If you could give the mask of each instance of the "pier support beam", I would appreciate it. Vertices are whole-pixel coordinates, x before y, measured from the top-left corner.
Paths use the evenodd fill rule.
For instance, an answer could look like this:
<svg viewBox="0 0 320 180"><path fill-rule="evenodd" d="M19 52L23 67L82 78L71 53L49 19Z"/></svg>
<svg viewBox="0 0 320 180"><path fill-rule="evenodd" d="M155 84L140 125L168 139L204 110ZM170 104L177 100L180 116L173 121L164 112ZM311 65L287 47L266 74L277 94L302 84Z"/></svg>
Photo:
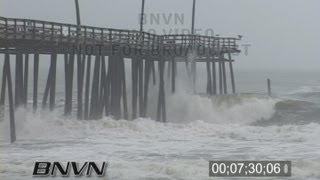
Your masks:
<svg viewBox="0 0 320 180"><path fill-rule="evenodd" d="M10 142L13 143L16 141L15 119L14 110L13 93L12 84L11 73L10 60L10 56L9 55L6 51L5 55L5 59L3 69L3 79L2 83L1 92L0 106L4 106L5 104L5 97L6 83L8 86L8 95L9 105L10 123L9 122L10 129Z"/></svg>
<svg viewBox="0 0 320 180"><path fill-rule="evenodd" d="M165 63L164 59L160 59L158 62L159 68L159 77L160 81L159 88L158 102L157 113L157 121L166 122L166 109L165 96L164 79L164 71Z"/></svg>
<svg viewBox="0 0 320 180"><path fill-rule="evenodd" d="M192 77L192 81L194 93L197 93L196 82L197 73L196 66L196 61L194 60L191 64Z"/></svg>
<svg viewBox="0 0 320 180"><path fill-rule="evenodd" d="M23 90L23 99L24 97L23 101L24 107L27 107L27 103L28 89L28 82L29 66L29 54L25 54L25 58L24 71L24 75Z"/></svg>
<svg viewBox="0 0 320 180"><path fill-rule="evenodd" d="M144 73L143 75L144 70L143 61L145 60L141 59L138 62L138 85L139 89L138 87L139 94L138 92L139 100L139 117L143 117L144 115L144 105L143 94L144 96L143 91L143 79Z"/></svg>
<svg viewBox="0 0 320 180"><path fill-rule="evenodd" d="M211 95L213 94L212 91L212 81L211 77L212 73L211 75L211 69L210 62L208 59L206 63L207 73L207 91L206 89L207 95Z"/></svg>
<svg viewBox="0 0 320 180"><path fill-rule="evenodd" d="M226 61L222 60L222 69L223 77L222 75L223 79L223 91L224 89L223 93L225 94L229 94L227 92L227 86L226 71L225 62Z"/></svg>
<svg viewBox="0 0 320 180"><path fill-rule="evenodd" d="M267 79L268 92L268 96L271 96L272 95L271 88L271 80L269 79Z"/></svg>
<svg viewBox="0 0 320 180"><path fill-rule="evenodd" d="M118 55L115 55L110 57L110 61L109 65L111 66L111 70L112 70L110 74L111 74L111 93L110 110L110 114L117 120L121 118L121 99L123 87L121 67L122 61L121 59L122 57Z"/></svg>
<svg viewBox="0 0 320 180"><path fill-rule="evenodd" d="M54 52L51 56L52 60L51 58L51 63L52 73L50 85L50 111L53 111L55 106L56 85L56 70L57 58L57 54L55 53Z"/></svg>
<svg viewBox="0 0 320 180"><path fill-rule="evenodd" d="M138 60L137 58L133 58L132 61L132 69L131 67L132 71L132 120L136 119L137 117L137 104L138 88Z"/></svg>
<svg viewBox="0 0 320 180"><path fill-rule="evenodd" d="M5 106L5 96L6 86L7 82L6 84L6 78L7 80L6 75L7 75L5 67L6 63L5 65L6 62L5 62L3 67L2 78L1 94L0 97L0 108L3 108L4 110ZM4 116L4 111L3 114Z"/></svg>
<svg viewBox="0 0 320 180"><path fill-rule="evenodd" d="M100 72L101 70L100 78L101 80L100 85L99 106L99 116L101 117L103 116L103 112L105 108L104 108L106 104L105 105L106 88L106 66L105 57L103 54L101 57L101 67Z"/></svg>
<svg viewBox="0 0 320 180"><path fill-rule="evenodd" d="M152 62L149 60L145 60L145 71L144 92L144 112L143 117L146 117L148 105L148 98L149 86L149 82L152 69Z"/></svg>
<svg viewBox="0 0 320 180"><path fill-rule="evenodd" d="M128 118L128 113L127 96L127 92L126 87L127 87L126 83L126 79L125 68L124 58L121 57L120 62L121 72L120 70L121 74L122 90L123 109L123 118L126 120L128 120L129 116Z"/></svg>
<svg viewBox="0 0 320 180"><path fill-rule="evenodd" d="M153 80L153 85L156 85L156 78L155 65L154 61L152 59L152 63L151 67L153 68L151 68Z"/></svg>
<svg viewBox="0 0 320 180"><path fill-rule="evenodd" d="M176 89L176 79L177 71L176 62L173 56L171 59L171 62L169 62L170 65L170 63L172 64L171 68L172 66L171 81L171 86L172 90L171 88L172 93L175 93Z"/></svg>
<svg viewBox="0 0 320 180"><path fill-rule="evenodd" d="M232 93L235 94L236 92L235 84L234 75L233 67L232 62L233 64L232 60L231 53L228 53L229 65L230 71L231 83L232 89Z"/></svg>
<svg viewBox="0 0 320 180"><path fill-rule="evenodd" d="M91 99L90 108L89 119L94 120L98 119L99 118L98 114L99 104L99 92L100 74L100 55L96 55L95 59L94 68L93 77L91 93Z"/></svg>
<svg viewBox="0 0 320 180"><path fill-rule="evenodd" d="M110 107L111 85L111 81L112 65L111 58L109 55L108 60L108 65L106 77L105 90L104 96L105 106L105 115L108 116L110 115Z"/></svg>
<svg viewBox="0 0 320 180"><path fill-rule="evenodd" d="M64 55L65 67L65 106L64 113L66 116L70 116L72 112L72 101L73 85L74 67L74 54L69 54L71 55L66 54Z"/></svg>
<svg viewBox="0 0 320 180"><path fill-rule="evenodd" d="M78 92L77 97L78 101L77 106L78 106L77 113L77 118L80 120L84 119L83 118L83 103L82 99L83 95L83 81L84 75L85 59L85 55L81 55L79 52L77 55L77 80Z"/></svg>
<svg viewBox="0 0 320 180"><path fill-rule="evenodd" d="M212 65L212 80L213 94L216 95L217 93L217 89L216 74L216 63L214 59L213 58Z"/></svg>
<svg viewBox="0 0 320 180"><path fill-rule="evenodd" d="M45 109L47 104L47 101L49 93L50 93L50 111L53 111L55 104L55 96L56 78L56 71L57 55L56 53L52 53L51 56L51 60L47 81L45 90L42 104L42 108Z"/></svg>
<svg viewBox="0 0 320 180"><path fill-rule="evenodd" d="M40 54L36 53L34 55L34 66L33 83L33 111L36 112L38 105L38 83L39 67L39 55Z"/></svg>
<svg viewBox="0 0 320 180"><path fill-rule="evenodd" d="M89 119L89 102L90 86L91 69L91 55L88 55L87 60L86 73L86 77L85 92L85 96L84 113L84 119L87 120Z"/></svg>
<svg viewBox="0 0 320 180"><path fill-rule="evenodd" d="M23 104L24 99L23 94L24 96L23 87L23 54L21 52L17 52L19 53L16 56L16 64L15 81L15 99L14 97L15 103L15 108L17 108L22 104Z"/></svg>
<svg viewBox="0 0 320 180"><path fill-rule="evenodd" d="M223 79L222 75L223 77L222 68L222 61L220 58L218 63L219 67L219 92L221 96L223 93Z"/></svg>

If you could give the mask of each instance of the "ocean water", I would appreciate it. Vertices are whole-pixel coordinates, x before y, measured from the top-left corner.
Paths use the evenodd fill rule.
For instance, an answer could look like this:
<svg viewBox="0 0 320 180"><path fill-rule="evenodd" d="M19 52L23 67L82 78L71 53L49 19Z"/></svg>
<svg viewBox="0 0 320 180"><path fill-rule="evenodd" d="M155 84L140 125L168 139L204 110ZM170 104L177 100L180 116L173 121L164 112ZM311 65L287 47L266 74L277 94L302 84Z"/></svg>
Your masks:
<svg viewBox="0 0 320 180"><path fill-rule="evenodd" d="M214 179L208 177L208 160L292 160L292 179L320 179L320 72L314 71L248 71L236 71L238 95L209 97L193 94L181 88L173 95L167 94L168 123L160 123L153 120L151 111L151 118L139 119L133 121L117 120L106 117L102 120L92 121L79 121L75 119L66 119L62 116L63 92L57 101L57 109L53 112L40 112L33 114L31 110L18 109L16 113L17 141L13 144L8 143L8 116L0 125L0 179L33 179L32 174L34 161L75 161L82 162L87 161L108 162L108 166L106 176L100 179ZM272 78L273 97L265 96L266 87L266 78ZM199 84L203 84L206 80L199 74ZM157 97L151 93L151 100ZM280 179L278 178L262 178L266 179ZM180 83L178 87L184 87Z"/></svg>

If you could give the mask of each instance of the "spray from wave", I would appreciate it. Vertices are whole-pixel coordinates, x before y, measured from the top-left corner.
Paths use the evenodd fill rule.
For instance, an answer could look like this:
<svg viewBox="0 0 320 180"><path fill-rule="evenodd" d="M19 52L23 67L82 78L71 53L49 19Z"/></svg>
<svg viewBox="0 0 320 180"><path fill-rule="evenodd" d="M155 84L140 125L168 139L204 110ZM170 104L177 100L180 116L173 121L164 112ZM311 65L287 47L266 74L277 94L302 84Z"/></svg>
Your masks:
<svg viewBox="0 0 320 180"><path fill-rule="evenodd" d="M27 176L32 173L30 168L35 160L46 160L49 153L51 158L65 161L66 157L71 160L83 161L88 159L93 160L100 160L102 156L110 159L111 164L107 177L111 179L125 179L129 173L132 179L159 177L170 179L175 178L187 179L191 177L195 179L202 179L207 178L207 161L214 159L276 159L280 157L293 161L293 176L299 178L306 177L311 179L320 177L317 169L320 165L317 160L310 158L319 141L320 124L312 122L302 125L288 123L280 126L276 123L271 123L267 126L261 126L262 122L283 121L277 114L282 113L292 114L291 108L298 114L305 105L300 101L291 101L254 94L242 94L227 96L208 97L179 92L168 98L167 106L169 119L169 123L162 123L149 119L139 119L132 121L116 120L106 117L100 120L86 121L81 121L74 119L67 119L62 116L56 116L62 112L43 112L34 114L21 109L16 112L16 119L18 140L14 146L0 143L0 147L6 152L1 155L0 159L6 166L0 167L0 178L3 171L4 178L19 176ZM0 123L2 143L7 134L8 119ZM18 170L14 172L10 171L13 167Z"/></svg>
<svg viewBox="0 0 320 180"><path fill-rule="evenodd" d="M106 117L101 120L85 121L81 121L74 119L67 119L62 116L57 116L58 112L42 112L34 114L21 109L16 112L16 122L18 139L38 138L47 139L54 139L58 137L68 137L72 138L87 137L91 135L126 136L137 136L141 135L148 136L171 136L177 133L181 135L202 135L234 137L244 137L248 135L244 132L255 133L267 128L259 125L263 125L268 124L275 127L269 129L273 132L283 128L283 132L289 126L283 127L276 127L281 122L286 120L278 118L289 109L293 109L287 101L256 94L244 94L225 96L206 97L198 95L190 95L181 91L169 98L168 105L168 115L170 118L168 123L160 123L150 119L145 119L141 118L133 121L120 120L116 120ZM0 123L2 139L8 136L7 128L7 120ZM244 131L243 127L246 127Z"/></svg>
<svg viewBox="0 0 320 180"><path fill-rule="evenodd" d="M224 96L205 97L197 95L190 95L184 92L181 92L176 94L169 98L168 103L168 115L170 118L171 122L191 122L195 120L201 120L209 123L220 124L249 124L263 119L267 119L271 118L275 111L274 106L279 100L263 96L244 94Z"/></svg>

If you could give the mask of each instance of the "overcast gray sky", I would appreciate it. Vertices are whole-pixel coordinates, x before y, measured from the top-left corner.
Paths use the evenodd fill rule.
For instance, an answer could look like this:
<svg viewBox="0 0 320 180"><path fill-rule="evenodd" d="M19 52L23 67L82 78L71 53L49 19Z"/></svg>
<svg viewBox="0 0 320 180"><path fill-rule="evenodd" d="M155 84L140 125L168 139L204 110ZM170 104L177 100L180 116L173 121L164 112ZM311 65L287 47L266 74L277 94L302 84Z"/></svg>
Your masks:
<svg viewBox="0 0 320 180"><path fill-rule="evenodd" d="M240 44L250 44L248 57L243 54L236 58L236 68L245 69L250 69L254 68L263 69L320 69L320 25L319 21L320 13L320 0L197 0L196 28L200 28L201 30L212 29L221 36L235 36L239 34L244 36ZM117 28L139 29L138 16L140 12L141 0L79 0L80 3L82 24L88 25ZM0 0L0 16L8 17L25 18L72 23L76 23L75 16L74 0ZM156 29L159 34L165 30L166 33L171 30L190 28L191 20L191 12L192 0L146 0L146 5L147 23L144 30L152 29ZM167 19L171 14L177 14L184 17L183 23L174 24L173 18L168 25L162 17L159 24L152 24L148 16L151 13L165 15Z"/></svg>

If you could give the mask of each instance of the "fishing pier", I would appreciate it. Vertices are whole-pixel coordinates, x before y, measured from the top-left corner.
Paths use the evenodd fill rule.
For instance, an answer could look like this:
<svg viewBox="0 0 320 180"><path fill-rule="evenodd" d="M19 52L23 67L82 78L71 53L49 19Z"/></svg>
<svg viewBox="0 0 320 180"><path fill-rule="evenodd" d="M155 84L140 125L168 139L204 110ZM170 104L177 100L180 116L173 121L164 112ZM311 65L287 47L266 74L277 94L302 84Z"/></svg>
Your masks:
<svg viewBox="0 0 320 180"><path fill-rule="evenodd" d="M19 107L27 107L27 101L32 101L32 107L34 112L41 110L54 111L56 104L56 82L57 76L64 76L65 83L64 116L75 116L80 120L95 120L107 115L116 119L134 120L139 117L149 117L148 112L149 108L156 108L156 121L167 122L166 107L166 94L176 92L177 63L183 63L189 71L191 83L196 84L196 64L205 62L207 74L206 94L211 95L236 93L235 82L234 78L232 53L239 53L237 42L239 38L179 34L175 35L160 35L152 34L142 31L113 29L35 20L0 17L0 53L4 58L2 72L0 106L8 105L10 118L11 142L15 142L15 123L14 112ZM50 60L44 92L39 93L39 64L41 55L50 55ZM149 106L149 89L151 85L157 86L158 94L156 107ZM64 74L57 74L57 64L59 60L64 62ZM32 77L33 89L28 88L28 83ZM32 90L33 97L28 97L28 92ZM170 91L166 92L165 86L170 86ZM132 97L131 104L128 104L128 97ZM125 66L125 63L131 63L131 67ZM171 78L164 78L166 73ZM71 94L76 91L76 98ZM130 72L130 79L126 78ZM129 80L132 87L128 87ZM190 62L190 54L193 59ZM231 84L228 90L227 84ZM130 88L130 96L127 92ZM73 85L76 80L76 86Z"/></svg>

